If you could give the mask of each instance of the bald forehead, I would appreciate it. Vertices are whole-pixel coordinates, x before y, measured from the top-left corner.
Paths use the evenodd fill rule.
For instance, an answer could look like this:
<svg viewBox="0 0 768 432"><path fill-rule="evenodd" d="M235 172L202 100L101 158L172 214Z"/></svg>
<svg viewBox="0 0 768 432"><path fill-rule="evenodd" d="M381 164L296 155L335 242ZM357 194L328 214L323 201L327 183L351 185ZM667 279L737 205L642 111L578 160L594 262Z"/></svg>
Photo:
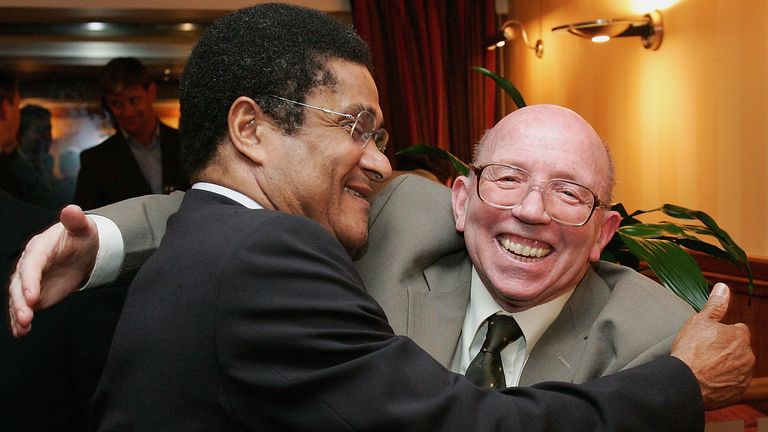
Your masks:
<svg viewBox="0 0 768 432"><path fill-rule="evenodd" d="M554 105L531 105L515 111L505 117L486 133L478 146L474 160L480 164L491 162L512 163L517 158L525 159L527 155L548 148L556 147L590 163L579 164L579 170L590 170L597 178L599 182L592 187L599 187L604 194L610 195L613 180L612 167L610 156L597 132L581 116L569 109ZM492 154L495 159L501 155L508 156L511 160L486 160Z"/></svg>

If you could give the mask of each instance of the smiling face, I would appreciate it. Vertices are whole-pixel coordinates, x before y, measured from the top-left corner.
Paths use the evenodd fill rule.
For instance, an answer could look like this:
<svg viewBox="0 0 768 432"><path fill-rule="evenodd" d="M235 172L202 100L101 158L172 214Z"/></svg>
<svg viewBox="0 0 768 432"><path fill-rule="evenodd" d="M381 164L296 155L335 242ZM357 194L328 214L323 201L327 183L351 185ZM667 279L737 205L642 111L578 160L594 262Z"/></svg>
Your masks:
<svg viewBox="0 0 768 432"><path fill-rule="evenodd" d="M364 245L367 239L369 203L367 199L371 193L371 183L373 179L381 180L389 177L391 170L389 162L372 141L364 148L353 141L347 128L339 127L350 122L342 117L309 108L304 108L305 121L298 133L291 135L281 135L272 157L266 162L265 179L259 183L265 195L275 209L309 217L320 223L333 233L348 250L354 250ZM309 94L304 103L355 116L362 110L367 110L377 117L377 127L381 126L382 116L378 101L378 93L372 77L365 66L342 60L329 60L327 64L328 71L336 77L336 84L321 87Z"/></svg>
<svg viewBox="0 0 768 432"><path fill-rule="evenodd" d="M476 192L475 176L471 178L460 177L453 186L453 205L457 231L463 232L470 257L481 278L498 304L508 311L520 311L549 301L576 286L587 270L590 260L598 260L600 253L617 228L620 217L616 212L596 209L590 220L581 227L566 226L553 221L545 211L541 192L537 190L531 192L518 207L508 210L494 208L481 201ZM608 156L597 134L581 117L567 109L549 105L525 107L503 118L484 138L474 163L479 167L493 162L514 165L531 173L534 180L545 182L551 179L566 179L588 187L603 200L608 200L610 166Z"/></svg>

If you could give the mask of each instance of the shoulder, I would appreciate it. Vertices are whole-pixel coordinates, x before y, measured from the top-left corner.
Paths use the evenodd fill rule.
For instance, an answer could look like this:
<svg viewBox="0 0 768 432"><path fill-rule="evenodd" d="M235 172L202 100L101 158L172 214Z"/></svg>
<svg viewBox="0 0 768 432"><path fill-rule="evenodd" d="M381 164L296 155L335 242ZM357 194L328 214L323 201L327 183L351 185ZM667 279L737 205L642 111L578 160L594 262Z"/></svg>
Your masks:
<svg viewBox="0 0 768 432"><path fill-rule="evenodd" d="M115 133L104 141L90 148L85 150L80 153L81 160L85 161L96 158L100 158L108 156L112 154L117 146L121 145L123 140L119 133Z"/></svg>
<svg viewBox="0 0 768 432"><path fill-rule="evenodd" d="M355 259L362 260L366 257L375 261L384 259L390 262L396 257L390 254L397 254L397 259L409 261L417 256L429 263L440 257L457 252L464 248L463 238L456 232L451 203L450 189L434 182L414 175L402 175L392 180L388 186L373 198L370 212L368 245L359 252ZM411 256L408 251L416 255Z"/></svg>
<svg viewBox="0 0 768 432"><path fill-rule="evenodd" d="M450 189L445 186L416 175L410 174L405 174L396 177L390 181L388 185L372 199L372 207L392 206L405 201L414 202L422 202L425 206L436 203L441 203L450 207L451 194Z"/></svg>
<svg viewBox="0 0 768 432"><path fill-rule="evenodd" d="M693 309L685 302L664 286L628 267L600 260L594 267L597 274L612 290L612 295L623 297L628 296L636 297L639 301L651 305L655 305L673 311L683 310L688 315Z"/></svg>
<svg viewBox="0 0 768 432"><path fill-rule="evenodd" d="M178 130L158 121L159 129L161 138L164 139L178 140L179 136L179 132Z"/></svg>
<svg viewBox="0 0 768 432"><path fill-rule="evenodd" d="M386 225L391 224L397 224L401 230L411 227L428 228L428 231L442 234L448 236L455 234L450 189L444 186L418 176L408 174L399 176L391 181L389 185L372 199L369 224L372 229L378 224Z"/></svg>
<svg viewBox="0 0 768 432"><path fill-rule="evenodd" d="M616 326L634 330L638 335L643 332L643 337L654 338L666 335L675 334L684 321L695 312L692 307L665 287L630 268L612 263L601 261L595 265L591 285L595 290L599 290L599 285L603 283L607 291L604 306L599 314L604 321L609 321Z"/></svg>

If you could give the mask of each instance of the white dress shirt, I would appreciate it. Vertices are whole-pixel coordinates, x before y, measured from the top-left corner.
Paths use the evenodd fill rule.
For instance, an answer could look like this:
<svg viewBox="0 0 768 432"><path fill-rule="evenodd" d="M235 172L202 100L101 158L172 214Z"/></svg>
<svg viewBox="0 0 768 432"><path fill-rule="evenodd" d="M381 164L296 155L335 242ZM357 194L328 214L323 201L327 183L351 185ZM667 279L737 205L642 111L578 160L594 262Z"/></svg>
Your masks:
<svg viewBox="0 0 768 432"><path fill-rule="evenodd" d="M547 303L536 306L521 312L509 313L503 310L492 297L480 278L473 265L470 290L470 299L465 317L459 342L453 360L451 370L464 375L470 363L481 349L487 332L486 318L497 313L512 316L520 327L523 333L523 337L511 343L500 352L505 375L505 380L508 387L518 385L522 371L529 354L543 334L559 314L573 292L573 288Z"/></svg>

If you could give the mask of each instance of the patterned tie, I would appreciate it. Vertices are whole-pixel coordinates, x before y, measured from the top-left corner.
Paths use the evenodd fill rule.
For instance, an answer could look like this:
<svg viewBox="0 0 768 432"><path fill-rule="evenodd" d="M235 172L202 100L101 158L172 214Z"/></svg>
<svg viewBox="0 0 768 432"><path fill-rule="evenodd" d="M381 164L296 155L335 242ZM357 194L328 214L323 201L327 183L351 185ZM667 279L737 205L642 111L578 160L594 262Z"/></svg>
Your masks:
<svg viewBox="0 0 768 432"><path fill-rule="evenodd" d="M480 351L470 364L465 374L468 379L478 386L497 389L502 389L506 387L506 383L500 353L503 348L520 337L522 332L515 320L509 316L496 314L487 319L488 325L487 335Z"/></svg>

